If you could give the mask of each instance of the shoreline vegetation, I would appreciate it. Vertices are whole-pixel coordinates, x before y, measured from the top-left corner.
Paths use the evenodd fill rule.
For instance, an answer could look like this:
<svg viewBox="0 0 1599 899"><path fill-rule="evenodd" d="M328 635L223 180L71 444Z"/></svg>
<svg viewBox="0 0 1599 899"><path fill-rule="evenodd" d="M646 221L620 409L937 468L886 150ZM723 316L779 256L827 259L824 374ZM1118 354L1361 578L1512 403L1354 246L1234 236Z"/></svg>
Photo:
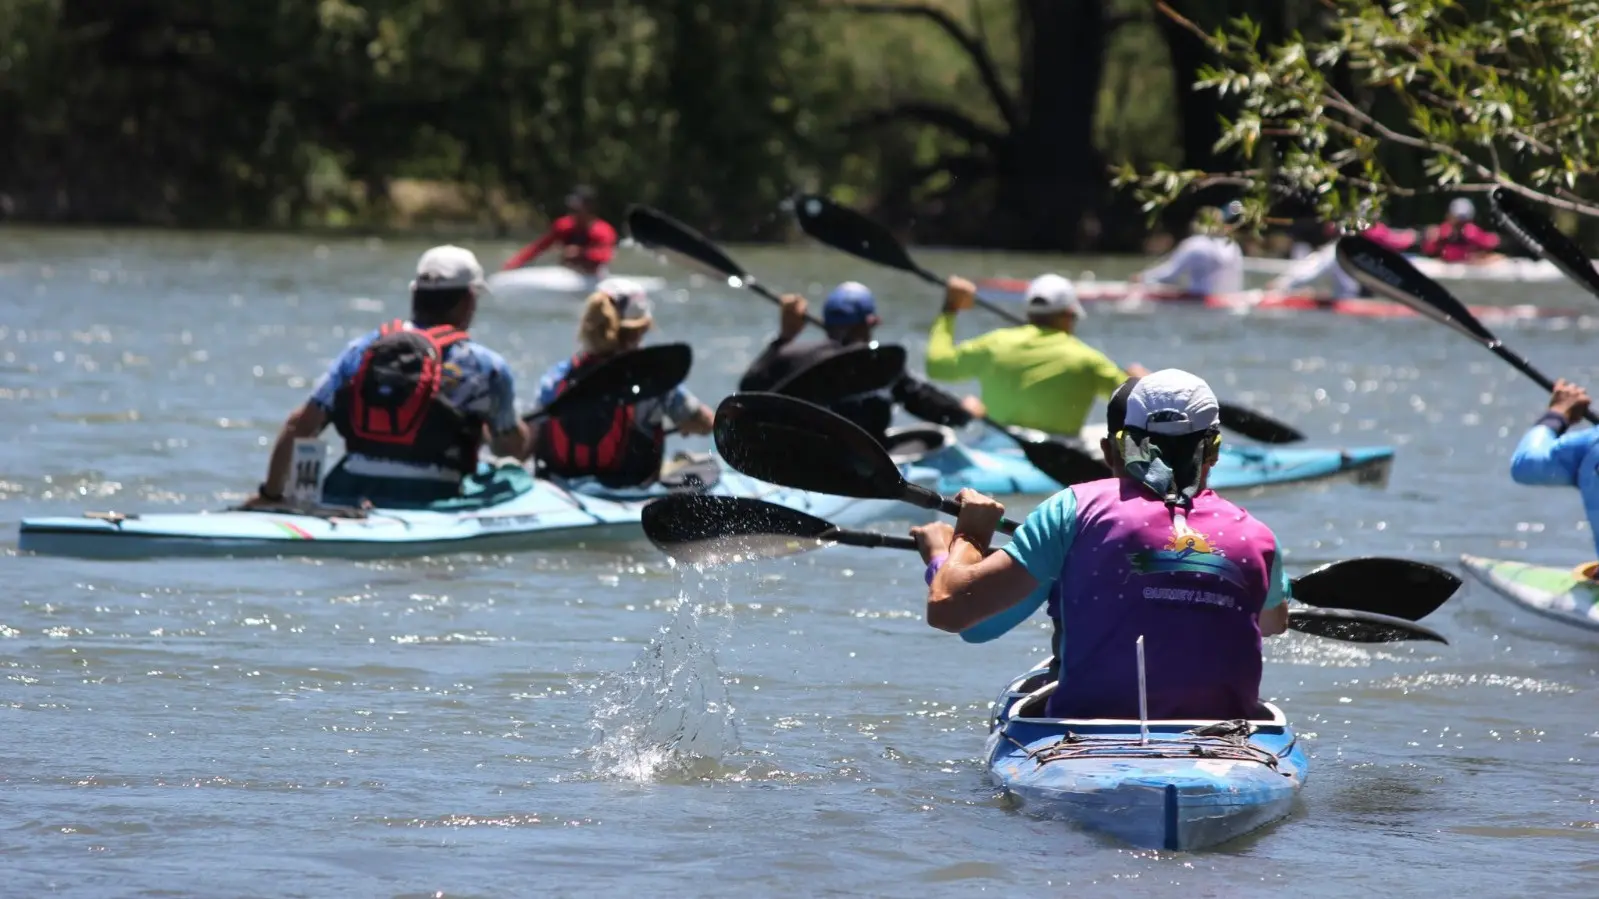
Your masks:
<svg viewBox="0 0 1599 899"><path fill-rule="evenodd" d="M1058 253L1158 252L1184 232L1196 208L1237 193L1239 184L1193 189L1146 206L1148 191L1112 186L1116 173L1211 172L1237 168L1239 148L1223 140L1238 97L1197 87L1222 57L1196 28L1268 42L1337 31L1340 5L1306 0L506 0L444 5L428 0L281 0L197 6L183 1L13 0L0 7L0 127L12 138L0 146L0 223L400 233L438 231L517 239L540 233L574 182L597 187L601 215L618 222L629 201L655 205L720 240L773 243L794 236L780 202L797 191L825 191L922 245ZM1388 210L1398 223L1435 222L1449 196L1440 192L1395 198ZM1415 150L1387 160L1389 171L1421 173L1427 154Z"/></svg>

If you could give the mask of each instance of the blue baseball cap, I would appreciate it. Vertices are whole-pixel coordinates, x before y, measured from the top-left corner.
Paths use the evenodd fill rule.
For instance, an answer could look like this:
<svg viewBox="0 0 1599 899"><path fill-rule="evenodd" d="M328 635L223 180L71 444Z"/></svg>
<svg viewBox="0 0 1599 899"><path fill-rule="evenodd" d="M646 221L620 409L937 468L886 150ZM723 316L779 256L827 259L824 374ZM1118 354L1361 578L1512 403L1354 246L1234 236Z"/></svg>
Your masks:
<svg viewBox="0 0 1599 899"><path fill-rule="evenodd" d="M869 288L858 282L849 281L840 284L827 296L823 311L823 322L828 327L842 327L863 324L876 314L875 299Z"/></svg>

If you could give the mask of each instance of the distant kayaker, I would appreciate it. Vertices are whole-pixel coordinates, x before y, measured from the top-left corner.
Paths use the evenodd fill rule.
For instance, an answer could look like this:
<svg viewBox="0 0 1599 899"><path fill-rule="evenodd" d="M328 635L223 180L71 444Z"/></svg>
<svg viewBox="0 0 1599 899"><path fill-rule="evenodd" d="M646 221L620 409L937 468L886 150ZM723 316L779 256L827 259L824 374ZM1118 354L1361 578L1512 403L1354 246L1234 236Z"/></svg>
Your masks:
<svg viewBox="0 0 1599 899"><path fill-rule="evenodd" d="M1444 221L1439 225L1429 228L1421 247L1422 254L1453 263L1479 263L1498 258L1499 236L1483 229L1474 223L1475 208L1470 199L1458 197L1450 202Z"/></svg>
<svg viewBox="0 0 1599 899"><path fill-rule="evenodd" d="M665 395L631 404L576 409L534 425L533 456L545 472L566 477L595 477L607 486L648 486L659 478L664 455L668 419L681 434L707 434L713 429L714 411L681 385ZM552 366L540 380L536 407L544 408L587 371L619 353L638 348L653 324L651 304L644 289L628 278L608 278L587 298L579 329L579 353Z"/></svg>
<svg viewBox="0 0 1599 899"><path fill-rule="evenodd" d="M962 403L973 415L987 415L1002 425L1024 427L1064 436L1077 436L1097 399L1108 396L1129 376L1118 365L1074 335L1085 313L1070 280L1050 273L1031 281L1024 296L1028 324L996 330L956 345L954 339L955 316L975 305L975 288L971 281L956 276L949 279L943 311L933 322L926 354L926 372L931 379L943 381L977 380L981 388L981 398L967 397ZM1147 372L1135 364L1128 369L1133 375Z"/></svg>
<svg viewBox="0 0 1599 899"><path fill-rule="evenodd" d="M1314 284L1324 278L1328 281L1332 298L1345 299L1371 295L1337 262L1336 252L1338 227L1335 223L1327 223L1324 230L1326 242L1268 284L1266 290L1282 292L1293 290ZM1416 231L1408 229L1392 229L1379 222L1360 232L1365 237L1396 252L1404 252L1413 248L1417 240Z"/></svg>
<svg viewBox="0 0 1599 899"><path fill-rule="evenodd" d="M769 391L794 375L846 348L870 342L879 321L873 292L861 282L850 281L839 284L828 294L823 307L822 317L825 335L821 340L795 342L807 325L808 302L802 295L792 294L781 297L778 334L746 370L739 383L740 392ZM897 396L890 391L846 398L830 405L830 409L880 438L889 425Z"/></svg>
<svg viewBox="0 0 1599 899"><path fill-rule="evenodd" d="M573 189L565 200L569 214L556 219L546 234L513 255L503 266L503 270L511 270L528 264L557 243L562 245L561 264L585 274L603 275L614 254L617 238L615 228L594 214L595 193L591 187L580 185Z"/></svg>
<svg viewBox="0 0 1599 899"><path fill-rule="evenodd" d="M346 455L324 479L324 500L332 505L358 504L362 499L389 508L415 507L458 495L461 479L477 471L479 446L486 443L495 455L522 457L531 445L530 430L516 415L514 379L503 357L468 337L479 294L486 290L483 269L470 250L448 245L432 248L421 256L411 288L411 315L354 340L341 353L305 403L288 417L275 442L266 479L246 506L281 504L290 476L294 439L316 437L331 423L345 439Z"/></svg>
<svg viewBox="0 0 1599 899"><path fill-rule="evenodd" d="M1239 202L1233 201L1223 208L1206 207L1195 217L1191 235L1179 243L1165 262L1128 278L1134 282L1183 286L1190 292L1202 295L1228 294L1242 291L1244 286L1243 253L1231 234L1242 217L1243 209Z"/></svg>
<svg viewBox="0 0 1599 899"><path fill-rule="evenodd" d="M1599 428L1590 428L1568 433L1569 427L1582 421L1590 406L1590 397L1585 388L1563 379L1557 381L1547 409L1543 415L1522 438L1515 451L1511 464L1511 476L1516 483L1525 485L1575 487L1580 491L1596 550L1599 554Z"/></svg>
<svg viewBox="0 0 1599 899"><path fill-rule="evenodd" d="M1044 604L1058 623L1059 684L1047 704L1049 717L1127 718L1139 716L1136 640L1146 639L1148 712L1151 718L1222 719L1247 718L1257 714L1262 667L1261 638L1286 631L1289 591L1276 538L1268 528L1204 486L1220 445L1217 402L1207 383L1191 374L1170 368L1140 378L1126 394L1125 420L1112 439L1120 456L1118 477L1073 486L1051 497L1031 513L1008 544L992 554L987 548L1004 506L968 488L956 496L962 507L957 525L933 524L911 530L928 565L927 617L930 625L980 642L1010 630Z"/></svg>

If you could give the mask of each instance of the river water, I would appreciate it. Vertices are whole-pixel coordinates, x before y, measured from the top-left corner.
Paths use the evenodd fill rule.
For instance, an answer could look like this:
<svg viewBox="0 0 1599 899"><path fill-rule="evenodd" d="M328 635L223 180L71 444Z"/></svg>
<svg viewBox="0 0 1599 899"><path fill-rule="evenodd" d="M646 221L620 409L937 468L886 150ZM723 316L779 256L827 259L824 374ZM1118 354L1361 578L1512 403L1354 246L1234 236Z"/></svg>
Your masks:
<svg viewBox="0 0 1599 899"><path fill-rule="evenodd" d="M1271 642L1264 690L1289 712L1310 747L1313 771L1293 819L1204 855L1133 850L1010 810L987 781L981 762L987 704L1008 678L1047 651L1042 624L977 647L923 625L920 562L904 554L841 549L709 574L675 569L646 544L383 563L290 560L99 563L18 555L15 522L29 515L220 508L254 489L274 430L348 338L406 310L406 282L425 241L8 229L0 244L0 569L10 589L0 613L4 895L129 896L496 896L658 892L671 895L1197 895L1594 896L1599 886L1599 720L1594 689L1599 643L1526 621L1500 599L1471 584L1428 622L1453 642L1368 649L1293 635ZM1224 393L1293 422L1319 444L1395 443L1400 455L1385 492L1346 485L1250 498L1245 505L1275 528L1296 570L1357 555L1401 555L1450 566L1461 552L1571 565L1594 552L1575 492L1514 487L1505 473L1510 449L1542 407L1543 393L1483 349L1434 324L1305 313L1259 316L1167 308L1148 314L1092 314L1082 333L1121 361L1192 368ZM698 353L691 388L712 400L726 393L776 323L770 305L629 255L620 268L672 277L655 338L692 341ZM880 290L887 339L904 339L918 360L939 297L919 283L819 249L740 249L736 255L770 285L811 291L852 276ZM543 366L572 351L576 303L486 300L473 333L507 355L527 396ZM1496 325L1508 342L1554 374L1595 379L1590 324ZM1464 300L1599 308L1565 284L1546 287L1459 287ZM1080 261L926 253L930 268L1020 275ZM1127 273L1133 261L1094 260L1100 278ZM961 321L963 335L996 324L976 310ZM491 265L514 248L478 246Z"/></svg>

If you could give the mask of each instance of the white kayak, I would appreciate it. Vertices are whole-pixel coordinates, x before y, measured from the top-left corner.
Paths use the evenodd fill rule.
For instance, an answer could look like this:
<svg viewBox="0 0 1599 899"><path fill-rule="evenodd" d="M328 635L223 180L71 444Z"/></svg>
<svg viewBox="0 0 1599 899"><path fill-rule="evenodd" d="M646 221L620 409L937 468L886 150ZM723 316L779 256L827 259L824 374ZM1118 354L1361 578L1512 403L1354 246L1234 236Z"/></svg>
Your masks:
<svg viewBox="0 0 1599 899"><path fill-rule="evenodd" d="M492 273L486 278L490 290L497 295L513 296L534 294L551 295L569 295L580 298L592 292L597 285L608 276L625 277L640 285L645 292L655 292L667 286L665 279L651 276L602 274L598 275L586 275L566 267L558 266L533 266Z"/></svg>
<svg viewBox="0 0 1599 899"><path fill-rule="evenodd" d="M183 556L390 558L461 552L500 552L577 546L592 541L642 539L642 506L667 492L665 488L611 490L586 479L567 483L527 478L516 495L498 502L448 510L402 510L325 507L305 509L161 513L88 512L78 517L25 518L20 526L19 549L40 554L101 559L126 559ZM923 521L926 513L898 501L837 497L784 488L749 478L724 467L707 494L759 498L852 527L887 519ZM929 469L901 466L908 480L929 487L937 485L938 473Z"/></svg>
<svg viewBox="0 0 1599 899"><path fill-rule="evenodd" d="M1451 263L1428 257L1407 256L1408 261L1420 272L1435 280L1531 283L1545 283L1559 280L1564 276L1552 264L1544 260L1516 257L1498 257L1482 263ZM1275 276L1285 273L1301 260L1263 257L1244 257L1243 261L1245 272Z"/></svg>

